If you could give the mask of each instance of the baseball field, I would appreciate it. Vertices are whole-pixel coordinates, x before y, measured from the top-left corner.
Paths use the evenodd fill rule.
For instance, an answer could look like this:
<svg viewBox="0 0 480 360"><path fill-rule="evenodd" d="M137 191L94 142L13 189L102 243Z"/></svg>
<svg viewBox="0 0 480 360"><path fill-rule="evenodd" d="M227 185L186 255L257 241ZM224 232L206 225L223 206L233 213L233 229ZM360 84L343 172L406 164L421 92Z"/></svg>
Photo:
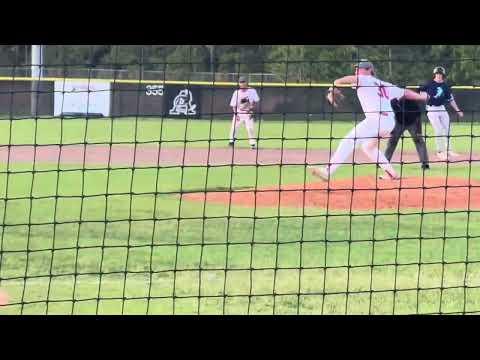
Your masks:
<svg viewBox="0 0 480 360"><path fill-rule="evenodd" d="M461 156L452 162L440 162L434 157L435 141L430 124L425 126L432 169L422 173L412 141L407 137L400 143L393 161L403 180L380 181L376 165L367 163L360 153L355 155L355 165L342 166L328 185L310 176L306 165L326 163L342 137L355 125L348 121L265 121L257 123L259 149L250 150L243 127L235 148L227 147L230 121L132 119L53 119L0 121L0 217L2 224L0 242L0 288L9 293L9 305L0 307L0 314L428 314L480 313L480 122L452 123L452 145Z"/></svg>

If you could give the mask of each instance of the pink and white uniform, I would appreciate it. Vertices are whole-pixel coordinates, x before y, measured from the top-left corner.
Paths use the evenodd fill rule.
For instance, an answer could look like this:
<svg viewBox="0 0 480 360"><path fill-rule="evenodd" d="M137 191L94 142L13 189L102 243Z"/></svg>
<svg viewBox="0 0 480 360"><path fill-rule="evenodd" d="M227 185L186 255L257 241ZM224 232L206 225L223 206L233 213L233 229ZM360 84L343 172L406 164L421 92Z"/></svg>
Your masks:
<svg viewBox="0 0 480 360"><path fill-rule="evenodd" d="M378 79L370 75L357 75L357 86L355 86L361 106L366 118L350 131L340 143L339 147L331 158L328 168L330 177L335 172L340 165L345 163L347 159L354 151L354 149L360 145L371 162L378 163L382 169L391 174L395 173L392 166L386 158L384 154L379 149L379 142L380 138L388 138L395 125L395 117L390 101L395 98L400 98L404 96L405 90L391 84Z"/></svg>

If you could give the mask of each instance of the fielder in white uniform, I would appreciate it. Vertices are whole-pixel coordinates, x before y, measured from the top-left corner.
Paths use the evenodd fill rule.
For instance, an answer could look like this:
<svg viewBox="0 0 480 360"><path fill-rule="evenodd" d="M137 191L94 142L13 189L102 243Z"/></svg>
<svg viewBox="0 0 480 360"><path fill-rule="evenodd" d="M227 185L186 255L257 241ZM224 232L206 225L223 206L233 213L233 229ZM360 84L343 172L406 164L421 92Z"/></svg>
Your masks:
<svg viewBox="0 0 480 360"><path fill-rule="evenodd" d="M239 79L239 89L234 91L230 102L233 112L233 116L231 128L229 136L229 145L233 146L236 139L236 135L241 124L244 123L246 128L251 148L255 149L257 145L256 141L254 125L254 115L256 107L260 100L256 90L249 87L246 78L242 76Z"/></svg>
<svg viewBox="0 0 480 360"><path fill-rule="evenodd" d="M371 162L377 163L385 172L381 179L395 179L399 178L393 167L379 148L379 139L388 138L395 126L395 116L390 101L395 98L399 99L403 97L409 99L426 101L428 97L427 93L419 94L407 89L403 89L374 77L374 66L367 60L363 60L356 65L355 75L346 76L334 81L334 86L347 85L356 88L359 100L366 118L350 131L340 143L338 148L329 161L329 165L323 168L310 167L313 175L327 182L341 164L345 163L356 147L360 146Z"/></svg>

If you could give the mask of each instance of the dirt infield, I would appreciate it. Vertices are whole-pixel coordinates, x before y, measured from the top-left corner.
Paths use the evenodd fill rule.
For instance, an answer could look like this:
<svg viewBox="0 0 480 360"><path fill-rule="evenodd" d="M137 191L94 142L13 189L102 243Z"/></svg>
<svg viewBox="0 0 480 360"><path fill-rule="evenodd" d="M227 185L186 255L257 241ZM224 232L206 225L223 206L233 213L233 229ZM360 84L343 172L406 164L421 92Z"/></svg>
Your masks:
<svg viewBox="0 0 480 360"><path fill-rule="evenodd" d="M329 158L329 152L324 150L274 149L265 149L253 150L244 148L234 149L228 147L222 148L163 148L151 144L135 146L131 145L115 144L111 146L99 145L65 145L61 147L56 145L26 146L0 146L0 162L18 162L27 163L36 162L68 164L81 164L99 166L132 166L136 167L147 166L171 166L182 165L186 166L199 165L268 165L281 164L292 165L315 164L326 163ZM464 166L468 161L476 165L480 164L480 156L473 156L466 154L456 159L449 164L453 166L460 165ZM403 163L415 163L419 161L416 153L403 152L401 159ZM355 163L368 163L368 161L360 150L355 155ZM393 157L393 162L400 162L400 154L398 153ZM445 165L432 158L432 165Z"/></svg>
<svg viewBox="0 0 480 360"><path fill-rule="evenodd" d="M332 180L329 184L316 182L303 185L291 185L279 187L272 187L245 191L196 193L183 195L184 199L195 201L204 201L221 204L228 204L252 207L275 207L282 206L298 208L307 207L314 207L338 210L407 209L447 210L480 208L480 182L465 179L449 178L418 177L404 178L398 181L392 181L378 180L373 177L360 177L353 179Z"/></svg>
<svg viewBox="0 0 480 360"><path fill-rule="evenodd" d="M471 208L480 208L480 183L470 182L464 179L448 178L448 185L445 178L405 178L400 181L381 181L366 176L353 179L332 181L329 185L316 182L304 185L291 185L283 187L280 192L278 188L257 189L257 191L217 192L206 193L206 201L217 203L230 203L246 206L264 206L315 207L359 210L409 208L440 209L466 209L469 203ZM53 163L76 165L83 169L86 165L103 167L114 166L142 167L151 166L187 166L270 165L279 164L292 165L317 164L326 163L329 158L329 152L324 150L272 149L253 150L244 148L236 149L228 148L164 148L152 145L125 145L115 144L111 146L97 145L66 145L61 147L55 145L35 146L0 146L0 161L14 163ZM449 164L453 166L478 165L480 161L480 156L463 155ZM394 156L393 162L414 163L418 162L417 153L405 152ZM185 199L196 201L205 201L205 193L184 195ZM354 155L355 163L369 163L361 151ZM445 166L445 163L433 160L431 166Z"/></svg>

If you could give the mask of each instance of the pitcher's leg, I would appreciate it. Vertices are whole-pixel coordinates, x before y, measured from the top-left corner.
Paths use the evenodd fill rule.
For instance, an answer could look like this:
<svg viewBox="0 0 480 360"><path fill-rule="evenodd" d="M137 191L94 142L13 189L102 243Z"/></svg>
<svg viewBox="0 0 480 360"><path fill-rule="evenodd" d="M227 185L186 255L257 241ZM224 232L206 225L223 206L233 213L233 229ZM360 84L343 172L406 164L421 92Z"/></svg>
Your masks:
<svg viewBox="0 0 480 360"><path fill-rule="evenodd" d="M367 156L371 162L376 163L392 178L398 178L396 172L391 164L384 154L379 148L379 140L375 139L371 139L362 143L362 149Z"/></svg>
<svg viewBox="0 0 480 360"><path fill-rule="evenodd" d="M329 162L329 167L328 165L330 175L334 173L342 164L344 164L349 156L352 155L356 146L356 139L352 138L345 138L341 140L341 141L337 149L331 158Z"/></svg>
<svg viewBox="0 0 480 360"><path fill-rule="evenodd" d="M366 120L364 120L355 127L341 140L339 145L334 153L329 160L329 164L324 168L312 168L312 174L320 178L325 181L329 179L342 164L346 163L347 158L352 155L354 151L356 146L360 143L362 136L368 135L368 124L365 123Z"/></svg>
<svg viewBox="0 0 480 360"><path fill-rule="evenodd" d="M392 133L395 129L397 124L393 115L388 116L380 116L377 118L372 118L370 126L375 132L376 137L369 139L365 139L362 143L362 149L371 162L375 162L379 166L387 173L386 177L392 179L397 179L398 176L392 165L385 155L380 149L380 139L389 139L392 137ZM403 133L404 127L400 124L401 127L396 129L397 132Z"/></svg>

